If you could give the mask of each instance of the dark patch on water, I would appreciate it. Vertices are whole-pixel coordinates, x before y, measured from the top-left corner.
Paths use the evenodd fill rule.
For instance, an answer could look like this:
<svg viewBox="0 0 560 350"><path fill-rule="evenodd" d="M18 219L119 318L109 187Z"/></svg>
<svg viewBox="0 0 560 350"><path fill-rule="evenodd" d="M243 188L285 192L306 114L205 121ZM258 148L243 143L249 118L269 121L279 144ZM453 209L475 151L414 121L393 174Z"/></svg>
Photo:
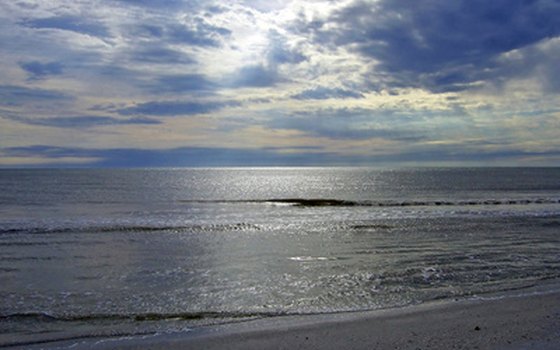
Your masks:
<svg viewBox="0 0 560 350"><path fill-rule="evenodd" d="M395 201L391 200L377 201L366 200L362 201L334 199L306 198L273 198L271 199L239 200L180 200L181 203L222 204L284 204L299 207L350 207L354 206L377 207L393 207L424 206L428 207L437 206L456 206L509 205L546 204L555 204L560 203L560 199L554 198L536 198L514 199L497 199L461 200L432 200L428 201L416 200Z"/></svg>
<svg viewBox="0 0 560 350"><path fill-rule="evenodd" d="M546 221L542 223L542 226L545 227L560 227L560 220L549 220L551 221Z"/></svg>

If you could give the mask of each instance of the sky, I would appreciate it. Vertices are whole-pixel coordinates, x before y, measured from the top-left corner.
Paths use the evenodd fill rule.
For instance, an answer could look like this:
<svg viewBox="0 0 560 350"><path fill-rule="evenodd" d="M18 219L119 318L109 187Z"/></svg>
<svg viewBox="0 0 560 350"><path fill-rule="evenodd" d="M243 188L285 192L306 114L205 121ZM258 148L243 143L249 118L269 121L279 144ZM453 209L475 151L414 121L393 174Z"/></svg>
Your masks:
<svg viewBox="0 0 560 350"><path fill-rule="evenodd" d="M350 0L270 1L260 0L202 1L192 0L17 0L0 2L0 167L162 167L201 166L442 166L560 166L560 0Z"/></svg>

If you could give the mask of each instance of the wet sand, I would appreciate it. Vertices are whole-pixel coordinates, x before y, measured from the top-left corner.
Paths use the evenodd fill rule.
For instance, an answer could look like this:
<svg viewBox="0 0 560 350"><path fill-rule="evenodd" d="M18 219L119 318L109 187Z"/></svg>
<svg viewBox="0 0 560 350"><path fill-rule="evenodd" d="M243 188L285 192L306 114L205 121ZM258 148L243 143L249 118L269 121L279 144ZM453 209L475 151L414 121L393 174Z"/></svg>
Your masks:
<svg viewBox="0 0 560 350"><path fill-rule="evenodd" d="M53 348L71 346L75 349L250 349L446 349L560 349L560 292L551 292L543 294L520 295L496 298L438 302L403 308L364 312L303 316L277 317L233 324L199 328L189 332L123 339L97 339L37 345L37 348Z"/></svg>

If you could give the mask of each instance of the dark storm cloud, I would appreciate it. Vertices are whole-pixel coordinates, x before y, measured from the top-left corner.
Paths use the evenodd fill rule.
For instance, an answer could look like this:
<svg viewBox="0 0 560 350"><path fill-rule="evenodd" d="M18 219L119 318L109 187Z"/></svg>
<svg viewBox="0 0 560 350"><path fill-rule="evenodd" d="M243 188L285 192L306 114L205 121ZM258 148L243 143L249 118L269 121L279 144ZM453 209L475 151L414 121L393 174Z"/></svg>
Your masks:
<svg viewBox="0 0 560 350"><path fill-rule="evenodd" d="M225 102L194 102L172 101L154 101L152 102L141 103L134 106L117 110L117 113L124 115L138 115L161 116L176 116L185 115L206 114L220 110L227 107L240 105L236 102L231 101Z"/></svg>
<svg viewBox="0 0 560 350"><path fill-rule="evenodd" d="M530 45L560 35L560 2L547 0L459 0L455 1L439 0L424 0L412 2L408 0L383 0L375 3L356 1L338 12L330 19L336 29L325 29L324 23L315 23L304 29L314 33L317 41L334 45L349 45L362 55L379 62L374 71L390 74L394 86L422 87L437 92L466 90L474 82L499 80L506 77L497 60L501 54Z"/></svg>
<svg viewBox="0 0 560 350"><path fill-rule="evenodd" d="M20 62L19 64L22 69L26 71L29 75L29 80L39 80L51 75L59 75L63 73L63 65L58 62L50 62L44 63L37 61L29 61L25 62Z"/></svg>
<svg viewBox="0 0 560 350"><path fill-rule="evenodd" d="M54 16L45 18L31 19L24 21L23 24L28 27L38 29L56 29L70 31L103 38L109 37L110 34L106 26L91 19L85 17L69 16Z"/></svg>

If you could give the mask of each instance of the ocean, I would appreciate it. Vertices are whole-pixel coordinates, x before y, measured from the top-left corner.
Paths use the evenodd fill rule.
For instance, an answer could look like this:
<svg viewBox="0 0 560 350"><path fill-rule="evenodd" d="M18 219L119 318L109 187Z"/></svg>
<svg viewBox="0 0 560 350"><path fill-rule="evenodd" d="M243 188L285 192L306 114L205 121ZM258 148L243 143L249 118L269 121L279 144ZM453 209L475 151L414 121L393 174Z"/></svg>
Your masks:
<svg viewBox="0 0 560 350"><path fill-rule="evenodd" d="M218 168L210 169L0 169L0 347L96 337L115 337L185 331L199 326L286 315L331 313L401 307L443 299L471 298L522 291L539 286L556 285L560 277L560 168L416 168L394 169L349 168Z"/></svg>

